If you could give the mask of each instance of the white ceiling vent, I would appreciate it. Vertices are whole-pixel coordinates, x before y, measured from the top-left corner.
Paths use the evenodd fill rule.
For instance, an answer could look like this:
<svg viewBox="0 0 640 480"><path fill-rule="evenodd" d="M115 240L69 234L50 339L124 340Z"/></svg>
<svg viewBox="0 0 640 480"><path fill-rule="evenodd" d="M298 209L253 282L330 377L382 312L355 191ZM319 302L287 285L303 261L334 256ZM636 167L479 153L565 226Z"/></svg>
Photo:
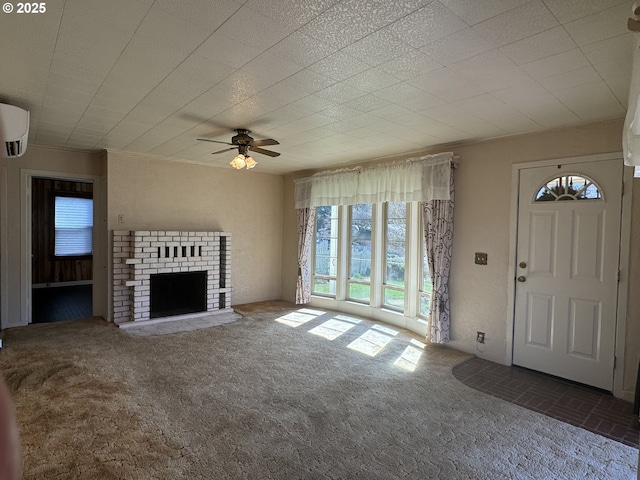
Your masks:
<svg viewBox="0 0 640 480"><path fill-rule="evenodd" d="M0 140L1 144L0 157L9 158L19 157L23 155L27 147L27 141L29 130L29 112L18 107L0 103Z"/></svg>

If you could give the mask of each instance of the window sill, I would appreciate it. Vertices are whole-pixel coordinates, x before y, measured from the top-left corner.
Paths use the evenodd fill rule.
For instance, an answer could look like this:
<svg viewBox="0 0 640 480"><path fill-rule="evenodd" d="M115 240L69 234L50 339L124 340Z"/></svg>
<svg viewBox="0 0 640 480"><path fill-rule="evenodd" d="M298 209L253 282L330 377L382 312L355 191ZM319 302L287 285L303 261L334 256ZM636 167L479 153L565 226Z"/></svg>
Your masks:
<svg viewBox="0 0 640 480"><path fill-rule="evenodd" d="M311 307L332 310L350 315L355 315L368 318L394 326L407 329L419 335L425 335L427 330L427 323L424 319L415 317L410 317L401 312L381 307L375 307L347 300L337 300L333 298L312 295L310 305Z"/></svg>

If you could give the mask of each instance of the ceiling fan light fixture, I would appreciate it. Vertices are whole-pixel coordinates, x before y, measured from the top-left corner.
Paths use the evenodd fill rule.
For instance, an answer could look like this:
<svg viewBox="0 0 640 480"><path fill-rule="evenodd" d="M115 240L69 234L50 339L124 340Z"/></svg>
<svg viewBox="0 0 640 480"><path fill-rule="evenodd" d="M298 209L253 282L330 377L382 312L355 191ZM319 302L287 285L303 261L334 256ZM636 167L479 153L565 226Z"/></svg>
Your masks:
<svg viewBox="0 0 640 480"><path fill-rule="evenodd" d="M231 166L236 169L240 169L244 168L246 164L245 160L245 156L241 154L239 154L234 157L230 163Z"/></svg>
<svg viewBox="0 0 640 480"><path fill-rule="evenodd" d="M231 160L230 165L235 169L243 169L241 168L252 169L258 164L249 154L249 149L256 153L273 157L277 157L281 154L267 149L261 148L262 146L279 145L279 141L269 138L256 140L248 134L251 131L243 128L234 129L238 133L232 137L231 142L227 142L205 138L198 138L199 141L204 141L228 145L231 148L226 148L216 151L210 153L215 154L220 154L237 148L238 154Z"/></svg>
<svg viewBox="0 0 640 480"><path fill-rule="evenodd" d="M257 162L250 156L246 156L245 160L246 168L246 169L250 169L254 168L257 164Z"/></svg>

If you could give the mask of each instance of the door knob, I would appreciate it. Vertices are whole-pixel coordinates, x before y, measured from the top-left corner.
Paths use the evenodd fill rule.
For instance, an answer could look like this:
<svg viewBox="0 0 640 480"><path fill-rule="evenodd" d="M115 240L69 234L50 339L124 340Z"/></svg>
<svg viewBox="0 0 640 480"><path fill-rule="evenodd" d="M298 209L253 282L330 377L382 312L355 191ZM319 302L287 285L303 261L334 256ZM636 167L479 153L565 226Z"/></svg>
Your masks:
<svg viewBox="0 0 640 480"><path fill-rule="evenodd" d="M520 268L526 268L527 264L527 263L523 261L524 262L520 262L519 265Z"/></svg>
<svg viewBox="0 0 640 480"><path fill-rule="evenodd" d="M522 282L521 283L526 281L526 277L524 276L519 276L517 279L518 282Z"/></svg>

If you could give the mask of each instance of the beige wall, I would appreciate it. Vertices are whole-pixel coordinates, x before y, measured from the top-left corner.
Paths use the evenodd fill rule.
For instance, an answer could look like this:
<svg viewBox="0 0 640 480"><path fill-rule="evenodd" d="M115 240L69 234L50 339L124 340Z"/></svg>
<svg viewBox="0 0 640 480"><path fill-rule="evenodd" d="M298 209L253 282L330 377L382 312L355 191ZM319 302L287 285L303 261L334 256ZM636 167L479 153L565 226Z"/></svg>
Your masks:
<svg viewBox="0 0 640 480"><path fill-rule="evenodd" d="M479 356L502 363L507 359L508 312L512 307L507 300L509 256L512 164L541 160L580 156L621 151L622 121L611 121L591 125L524 136L517 136L458 147L453 150L460 155L460 167L456 172L456 205L454 231L454 257L451 276L452 317L451 346L476 354L475 333L479 330L486 332L486 345ZM625 359L625 371L623 389L628 399L635 386L635 376L638 360L638 349L633 347L640 341L640 331L631 312L639 306L638 295L629 297ZM479 251L488 253L488 265L484 268L473 263L473 254ZM640 267L638 255L630 268L636 275ZM632 213L637 218L638 211ZM636 238L640 233L636 228Z"/></svg>
<svg viewBox="0 0 640 480"><path fill-rule="evenodd" d="M621 151L622 119L572 128L455 146L444 149L460 155L459 166L455 173L456 201L454 220L454 256L451 275L451 346L476 354L475 332L479 330L486 332L486 343L480 356L499 362L507 361L508 313L510 307L507 296L509 257L512 164ZM627 397L633 391L639 356L640 332L640 289L640 254L636 251L640 232L640 199L636 196L633 208L634 228L632 234L631 291L629 296L624 383L623 387ZM284 251L295 251L296 238L293 199L293 176L286 176L285 181L285 236ZM292 301L296 272L295 259L292 254L283 261L283 297ZM474 264L474 252L487 252L488 266L479 266ZM636 180L634 186L635 194L640 190L640 181Z"/></svg>
<svg viewBox="0 0 640 480"><path fill-rule="evenodd" d="M232 236L232 284L235 289L231 305L280 298L282 285L281 273L283 218L283 177L260 173L256 170L248 171L181 163L155 157L108 151L107 163L108 177L108 230L131 230L197 230L230 232ZM123 223L118 223L118 215L123 215Z"/></svg>
<svg viewBox="0 0 640 480"><path fill-rule="evenodd" d="M21 325L26 321L21 306L21 286L24 274L21 270L21 246L27 240L23 238L22 212L20 200L24 187L21 183L21 170L40 172L36 175L54 177L66 175L70 177L79 176L103 177L105 173L105 165L103 152L88 152L32 146L28 146L26 153L22 157L11 159L0 159L0 166L2 174L2 182L0 186L0 198L2 217L2 257L0 261L1 282L2 324L3 328ZM106 297L106 291L101 297Z"/></svg>

